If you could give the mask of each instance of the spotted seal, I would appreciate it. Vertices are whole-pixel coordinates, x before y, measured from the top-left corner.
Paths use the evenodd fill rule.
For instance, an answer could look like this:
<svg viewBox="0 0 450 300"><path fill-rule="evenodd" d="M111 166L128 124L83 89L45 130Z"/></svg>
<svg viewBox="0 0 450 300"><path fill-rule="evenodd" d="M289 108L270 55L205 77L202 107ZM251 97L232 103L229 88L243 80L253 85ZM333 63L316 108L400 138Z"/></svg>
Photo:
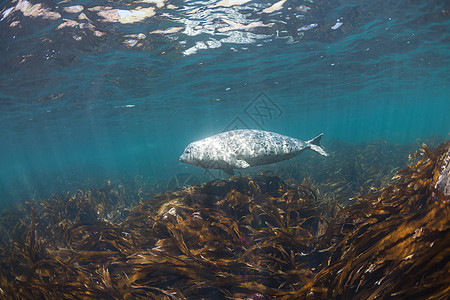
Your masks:
<svg viewBox="0 0 450 300"><path fill-rule="evenodd" d="M320 144L323 133L311 140L307 141L303 141L290 137L267 131L247 129L241 129L224 132L192 143L188 145L179 159L181 162L193 164L200 167L210 169L222 169L228 174L234 174L233 169L244 169L249 167L269 164L290 159L300 154L306 149L310 149L324 156L328 156Z"/></svg>

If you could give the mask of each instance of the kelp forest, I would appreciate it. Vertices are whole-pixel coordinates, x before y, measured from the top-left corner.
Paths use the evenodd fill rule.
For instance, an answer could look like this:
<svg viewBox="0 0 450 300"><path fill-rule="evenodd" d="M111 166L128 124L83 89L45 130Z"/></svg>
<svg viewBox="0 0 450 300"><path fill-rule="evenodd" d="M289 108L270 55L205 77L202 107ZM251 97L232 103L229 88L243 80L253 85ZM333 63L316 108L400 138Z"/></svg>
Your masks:
<svg viewBox="0 0 450 300"><path fill-rule="evenodd" d="M165 193L127 192L124 187L109 183L101 188L93 188L55 196L43 201L30 201L5 209L0 216L0 298L5 299L383 299L387 298L410 299L446 299L450 292L450 141L431 149L424 145L415 153L399 158L388 152L383 160L373 153L380 153L376 142L350 154L359 163L345 164L337 156L321 163L329 168L308 164L291 169L287 164L250 176L236 175L227 180L215 180ZM406 161L404 169L397 169L392 161L402 159Z"/></svg>

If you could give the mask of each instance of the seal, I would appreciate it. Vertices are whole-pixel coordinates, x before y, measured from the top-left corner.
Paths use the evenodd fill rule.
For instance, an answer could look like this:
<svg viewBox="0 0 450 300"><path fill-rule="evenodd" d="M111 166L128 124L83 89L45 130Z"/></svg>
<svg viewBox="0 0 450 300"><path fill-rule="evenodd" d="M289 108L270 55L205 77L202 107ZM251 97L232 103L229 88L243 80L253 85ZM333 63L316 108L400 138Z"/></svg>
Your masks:
<svg viewBox="0 0 450 300"><path fill-rule="evenodd" d="M179 159L181 162L193 164L200 167L208 169L222 169L226 173L230 175L234 174L233 169L245 169L251 166L256 166L269 164L290 159L300 154L306 149L310 149L324 156L328 156L320 144L323 133L311 140L307 141L303 141L276 133L259 130L249 129L242 129L224 132L192 143L188 145Z"/></svg>

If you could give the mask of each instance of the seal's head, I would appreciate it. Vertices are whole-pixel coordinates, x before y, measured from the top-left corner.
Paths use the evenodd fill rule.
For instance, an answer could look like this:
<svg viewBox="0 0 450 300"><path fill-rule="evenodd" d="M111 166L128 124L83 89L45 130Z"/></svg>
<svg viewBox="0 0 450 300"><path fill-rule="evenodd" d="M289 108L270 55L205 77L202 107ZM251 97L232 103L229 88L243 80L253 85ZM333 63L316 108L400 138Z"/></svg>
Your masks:
<svg viewBox="0 0 450 300"><path fill-rule="evenodd" d="M211 168L210 164L214 164L217 159L218 154L216 149L212 143L208 140L204 141L197 141L192 143L188 145L181 156L180 155L179 161L186 163L192 164L204 168Z"/></svg>
<svg viewBox="0 0 450 300"><path fill-rule="evenodd" d="M195 144L196 143L192 143L188 145L178 160L184 163L188 163L193 164L195 163L197 159L196 158L197 148Z"/></svg>

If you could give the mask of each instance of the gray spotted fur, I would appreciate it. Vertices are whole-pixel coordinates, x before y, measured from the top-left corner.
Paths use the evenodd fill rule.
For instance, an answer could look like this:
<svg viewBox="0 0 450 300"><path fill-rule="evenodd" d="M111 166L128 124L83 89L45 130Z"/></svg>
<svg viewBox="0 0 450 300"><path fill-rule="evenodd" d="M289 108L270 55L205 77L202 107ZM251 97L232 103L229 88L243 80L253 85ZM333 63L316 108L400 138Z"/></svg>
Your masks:
<svg viewBox="0 0 450 300"><path fill-rule="evenodd" d="M290 137L271 132L259 130L244 129L225 132L194 142L187 146L184 152L180 157L180 161L193 164L202 168L215 169L223 169L227 174L232 174L234 169L244 169L249 167L269 164L289 159L298 155L306 149L311 149L325 156L328 156L320 145L320 141L322 134L309 141L303 141Z"/></svg>

